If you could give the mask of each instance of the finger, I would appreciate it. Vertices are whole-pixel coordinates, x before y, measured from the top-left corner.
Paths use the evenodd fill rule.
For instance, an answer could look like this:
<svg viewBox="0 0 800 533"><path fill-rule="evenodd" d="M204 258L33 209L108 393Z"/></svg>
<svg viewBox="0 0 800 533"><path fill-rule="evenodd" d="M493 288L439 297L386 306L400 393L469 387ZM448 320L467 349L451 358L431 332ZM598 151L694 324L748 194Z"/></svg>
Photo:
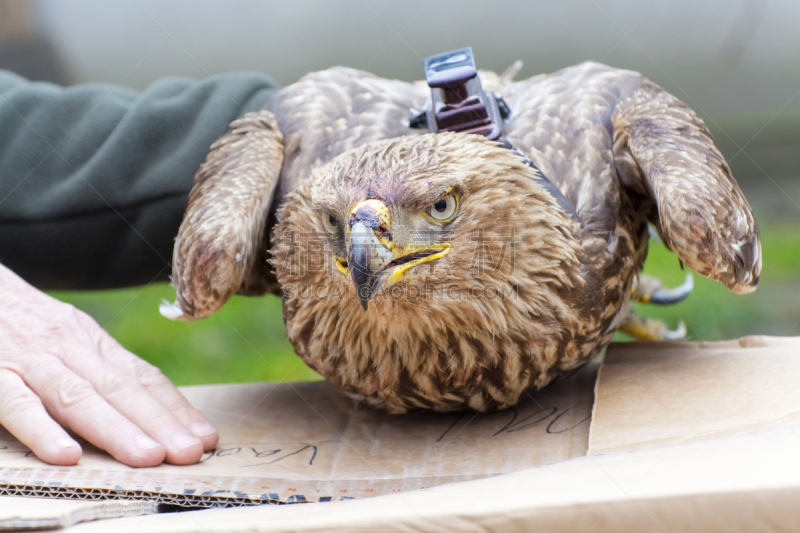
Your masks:
<svg viewBox="0 0 800 533"><path fill-rule="evenodd" d="M98 355L84 354L78 360L74 367L77 374L89 382L106 401L124 416L139 427L152 438L163 445L166 450L166 461L173 464L193 464L200 460L204 450L202 442L195 436L168 410L155 399L138 381Z"/></svg>
<svg viewBox="0 0 800 533"><path fill-rule="evenodd" d="M91 358L99 355L99 359L71 365L77 373L97 386L104 387L100 394L109 399L120 398L110 402L130 419L141 427L167 448L167 461L174 464L189 464L200 460L203 452L213 449L219 438L216 431L159 370L126 350L118 343L88 315L81 313L78 318L81 324L93 339L93 349L81 352L80 356ZM129 400L134 394L147 404L147 408L130 410L136 403ZM128 396L115 394L122 386L129 389ZM116 379L123 382L102 386L103 382ZM130 377L132 381L126 381L120 376L113 377L120 372ZM106 369L98 373L99 365ZM199 438L200 448L194 447ZM143 412L148 412L148 417L143 417Z"/></svg>
<svg viewBox="0 0 800 533"><path fill-rule="evenodd" d="M48 415L39 397L31 391L19 375L9 370L0 369L0 424L25 445L40 459L48 464L67 466L76 464L82 455L81 446L71 438L66 431Z"/></svg>
<svg viewBox="0 0 800 533"><path fill-rule="evenodd" d="M137 426L121 414L99 395L89 382L74 373L53 356L43 356L27 361L25 371L26 379L30 387L41 399L51 416L63 425L71 429L96 446L108 452L117 460L127 465L137 467L155 466L163 462L166 452L163 446L149 437Z"/></svg>
<svg viewBox="0 0 800 533"><path fill-rule="evenodd" d="M220 439L218 433L198 410L194 408L178 389L163 374L159 369L126 350L110 336L105 333L97 343L101 356L130 375L134 376L150 395L154 398L167 410L171 413L195 436L201 440L205 452L214 448Z"/></svg>

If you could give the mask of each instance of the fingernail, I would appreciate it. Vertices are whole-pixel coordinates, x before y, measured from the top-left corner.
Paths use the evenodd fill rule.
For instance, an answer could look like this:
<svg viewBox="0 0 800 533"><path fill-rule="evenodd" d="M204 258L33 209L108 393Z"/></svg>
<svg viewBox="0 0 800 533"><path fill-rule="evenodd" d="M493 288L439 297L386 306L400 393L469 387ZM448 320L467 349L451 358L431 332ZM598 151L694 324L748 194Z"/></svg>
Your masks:
<svg viewBox="0 0 800 533"><path fill-rule="evenodd" d="M55 443L57 448L61 450L74 447L79 447L79 445L74 441L70 439L64 438L60 438Z"/></svg>
<svg viewBox="0 0 800 533"><path fill-rule="evenodd" d="M181 451L189 447L198 445L202 446L202 443L196 438L186 433L179 433L172 437L171 442L173 449L177 451Z"/></svg>
<svg viewBox="0 0 800 533"><path fill-rule="evenodd" d="M205 422L196 422L191 424L189 428L192 434L193 434L197 437L204 437L211 434L216 433L215 428L209 424Z"/></svg>
<svg viewBox="0 0 800 533"><path fill-rule="evenodd" d="M146 451L160 446L159 443L143 435L139 435L134 439L134 444L137 449L141 451Z"/></svg>

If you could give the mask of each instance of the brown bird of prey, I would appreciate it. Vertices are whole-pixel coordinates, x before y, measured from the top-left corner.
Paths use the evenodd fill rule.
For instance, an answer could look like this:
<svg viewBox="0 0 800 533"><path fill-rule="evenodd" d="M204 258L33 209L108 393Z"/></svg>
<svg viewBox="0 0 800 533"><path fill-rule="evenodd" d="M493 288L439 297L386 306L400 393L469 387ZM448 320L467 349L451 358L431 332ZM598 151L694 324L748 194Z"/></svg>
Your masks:
<svg viewBox="0 0 800 533"><path fill-rule="evenodd" d="M368 404L392 412L420 409L489 411L515 404L524 392L537 390L597 355L619 328L640 338L670 337L663 324L635 317L631 301L674 301L686 293L662 288L640 274L648 250L648 222L684 265L742 295L756 289L761 266L760 238L750 207L702 120L686 105L638 73L590 62L514 83L518 64L502 75L474 71L469 49L427 59L428 84L388 80L344 67L313 73L277 93L264 109L241 116L215 144L198 172L174 250L173 279L178 301L162 305L162 313L172 319L193 320L215 313L233 294L280 293L288 336L299 356L314 370Z"/></svg>

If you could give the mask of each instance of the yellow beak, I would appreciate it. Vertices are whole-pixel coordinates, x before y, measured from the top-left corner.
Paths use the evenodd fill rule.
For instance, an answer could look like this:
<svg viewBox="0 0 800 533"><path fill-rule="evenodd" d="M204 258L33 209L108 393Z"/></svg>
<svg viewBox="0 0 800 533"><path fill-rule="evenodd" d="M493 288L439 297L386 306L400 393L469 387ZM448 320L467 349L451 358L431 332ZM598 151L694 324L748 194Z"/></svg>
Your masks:
<svg viewBox="0 0 800 533"><path fill-rule="evenodd" d="M450 243L421 246L412 245L401 249L395 245L392 236L391 219L388 207L378 199L369 199L358 204L351 212L348 223L349 231L349 240L347 266L342 264L342 258L336 258L339 270L348 275L351 279L362 307L366 311L368 307L368 301L382 288L388 287L399 281L408 270L421 264L438 259L449 253Z"/></svg>

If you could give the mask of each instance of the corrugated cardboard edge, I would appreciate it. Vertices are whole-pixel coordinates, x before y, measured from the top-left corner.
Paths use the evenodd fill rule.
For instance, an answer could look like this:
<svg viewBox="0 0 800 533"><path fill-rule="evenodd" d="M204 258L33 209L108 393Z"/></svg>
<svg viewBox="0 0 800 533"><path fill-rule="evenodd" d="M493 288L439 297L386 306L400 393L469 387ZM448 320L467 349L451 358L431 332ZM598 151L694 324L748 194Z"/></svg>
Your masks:
<svg viewBox="0 0 800 533"><path fill-rule="evenodd" d="M212 490L202 493L190 493L180 494L169 490L179 481L184 481L187 477L179 476L167 479L164 487L155 487L163 491L126 489L120 486L109 488L100 486L90 487L76 487L57 480L58 468L26 469L7 468L0 469L0 496L27 496L101 501L118 499L155 501L157 503L195 509L252 506L270 504L287 504L341 501L357 499L354 491L335 487L345 485L349 480L330 482L268 479L264 478L250 478L251 485L267 484L273 487L260 495L249 495L238 490L234 486L224 490ZM395 485L391 493L409 492L420 488L465 481L490 476L446 476L396 479L390 478L377 478L369 480L355 480L360 484L381 488L387 484ZM288 489L275 487L276 483L283 483ZM74 468L71 472L82 473Z"/></svg>
<svg viewBox="0 0 800 533"><path fill-rule="evenodd" d="M157 505L162 504L173 505L182 507L207 508L230 507L284 503L277 497L273 499L267 498L263 500L230 496L207 496L167 494L149 491L121 490L112 490L97 488L85 488L50 486L38 484L26 484L0 483L0 496L12 496L85 500L90 500L102 502L109 501L149 501ZM305 497L291 497L287 503L306 502Z"/></svg>
<svg viewBox="0 0 800 533"><path fill-rule="evenodd" d="M77 505L72 509L66 509L51 511L46 505L34 514L30 514L18 511L16 516L7 516L0 519L0 531L7 530L54 529L65 528L81 522L97 520L138 516L158 513L158 503L154 501L107 500L95 502L85 502L85 505Z"/></svg>

